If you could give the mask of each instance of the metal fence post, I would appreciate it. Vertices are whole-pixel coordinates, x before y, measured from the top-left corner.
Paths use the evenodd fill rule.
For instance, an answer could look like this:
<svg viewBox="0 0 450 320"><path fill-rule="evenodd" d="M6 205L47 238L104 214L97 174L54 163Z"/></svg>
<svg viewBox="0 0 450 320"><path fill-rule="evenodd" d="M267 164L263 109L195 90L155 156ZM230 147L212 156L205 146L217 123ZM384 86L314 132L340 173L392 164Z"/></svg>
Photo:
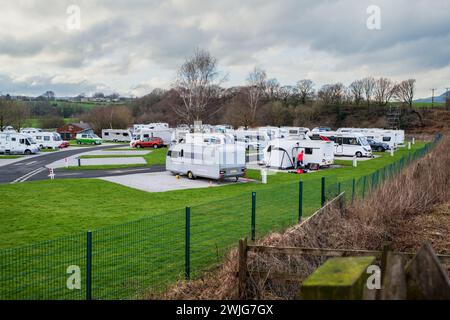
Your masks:
<svg viewBox="0 0 450 320"><path fill-rule="evenodd" d="M303 204L303 181L300 180L299 185L299 197L298 218L298 222L300 223L302 222Z"/></svg>
<svg viewBox="0 0 450 320"><path fill-rule="evenodd" d="M353 178L352 183L352 203L354 202L355 194L355 188L356 182L355 178Z"/></svg>
<svg viewBox="0 0 450 320"><path fill-rule="evenodd" d="M78 167L82 166L81 165L81 159L79 158L77 158L78 163Z"/></svg>
<svg viewBox="0 0 450 320"><path fill-rule="evenodd" d="M186 206L185 211L185 279L188 280L190 279L190 214L191 208Z"/></svg>
<svg viewBox="0 0 450 320"><path fill-rule="evenodd" d="M366 184L367 176L364 176L363 179L363 186L362 195L362 199L366 198L365 197L365 192Z"/></svg>
<svg viewBox="0 0 450 320"><path fill-rule="evenodd" d="M86 300L91 300L92 298L92 231L89 230L87 233L86 260Z"/></svg>
<svg viewBox="0 0 450 320"><path fill-rule="evenodd" d="M252 192L252 203L251 222L251 233L252 241L255 241L256 237L256 192Z"/></svg>
<svg viewBox="0 0 450 320"><path fill-rule="evenodd" d="M325 205L326 201L326 192L325 188L326 178L324 177L322 177L321 182L321 206L323 207Z"/></svg>

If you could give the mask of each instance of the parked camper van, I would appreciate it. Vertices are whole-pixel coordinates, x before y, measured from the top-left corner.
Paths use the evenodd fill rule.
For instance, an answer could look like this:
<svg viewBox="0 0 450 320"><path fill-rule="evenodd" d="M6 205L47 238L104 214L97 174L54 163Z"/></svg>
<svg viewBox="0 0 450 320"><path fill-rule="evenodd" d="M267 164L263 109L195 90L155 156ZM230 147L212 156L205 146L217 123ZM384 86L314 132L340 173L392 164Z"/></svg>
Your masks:
<svg viewBox="0 0 450 320"><path fill-rule="evenodd" d="M167 123L150 123L148 124L137 124L133 125L133 130L134 132L142 130L149 130L160 129L169 128L169 124Z"/></svg>
<svg viewBox="0 0 450 320"><path fill-rule="evenodd" d="M345 133L354 132L361 133L367 138L373 139L376 142L388 144L390 148L396 148L404 144L404 130L394 130L375 128L340 128L335 131L341 133Z"/></svg>
<svg viewBox="0 0 450 320"><path fill-rule="evenodd" d="M245 148L244 144L234 142L231 136L216 134L209 135L207 134L188 134L186 137L186 142L179 143L171 145L167 154L166 161L166 169L175 174L187 175L189 179L194 179L197 177L201 177L219 180L227 178L235 178L237 182L239 177L244 176L246 171L245 156Z"/></svg>
<svg viewBox="0 0 450 320"><path fill-rule="evenodd" d="M335 142L335 156L347 156L368 157L372 157L372 150L365 136L361 133L351 133L353 132L345 133L341 133L329 131L327 132L321 132L320 135L328 138Z"/></svg>
<svg viewBox="0 0 450 320"><path fill-rule="evenodd" d="M53 149L61 148L63 144L61 137L58 133L54 132L44 132L40 132L30 133L29 136L31 136L38 146L42 149L44 148Z"/></svg>
<svg viewBox="0 0 450 320"><path fill-rule="evenodd" d="M102 129L102 139L103 141L122 142L130 142L131 140L131 133L129 130L123 129Z"/></svg>
<svg viewBox="0 0 450 320"><path fill-rule="evenodd" d="M39 152L39 148L32 138L26 135L17 133L0 133L0 153L5 154L26 154L26 155L38 153Z"/></svg>
<svg viewBox="0 0 450 320"><path fill-rule="evenodd" d="M89 144L98 145L102 144L102 139L96 135L91 133L85 133L81 132L76 135L76 140L77 144Z"/></svg>
<svg viewBox="0 0 450 320"><path fill-rule="evenodd" d="M280 129L284 131L286 135L287 138L292 138L297 139L295 138L305 139L309 139L308 137L308 133L311 131L307 128L301 127L281 127Z"/></svg>
<svg viewBox="0 0 450 320"><path fill-rule="evenodd" d="M334 143L331 141L320 141L286 138L288 139L273 139L270 143L264 150L264 162L266 166L279 169L291 169L296 167L296 161L298 154L302 151L304 151L304 158L303 163L307 168L316 163L320 167L332 165L334 161Z"/></svg>

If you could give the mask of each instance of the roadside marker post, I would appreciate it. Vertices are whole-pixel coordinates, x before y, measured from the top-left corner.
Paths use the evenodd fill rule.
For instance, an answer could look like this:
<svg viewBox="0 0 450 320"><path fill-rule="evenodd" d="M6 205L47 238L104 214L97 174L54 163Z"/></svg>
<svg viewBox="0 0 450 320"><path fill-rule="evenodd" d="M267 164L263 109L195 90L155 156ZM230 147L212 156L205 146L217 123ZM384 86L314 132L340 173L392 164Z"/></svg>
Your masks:
<svg viewBox="0 0 450 320"><path fill-rule="evenodd" d="M357 157L355 156L353 156L353 167L357 167Z"/></svg>
<svg viewBox="0 0 450 320"><path fill-rule="evenodd" d="M53 168L49 168L49 173L48 177L49 176L52 181L55 177L54 169Z"/></svg>
<svg viewBox="0 0 450 320"><path fill-rule="evenodd" d="M68 158L64 158L65 167L68 168Z"/></svg>

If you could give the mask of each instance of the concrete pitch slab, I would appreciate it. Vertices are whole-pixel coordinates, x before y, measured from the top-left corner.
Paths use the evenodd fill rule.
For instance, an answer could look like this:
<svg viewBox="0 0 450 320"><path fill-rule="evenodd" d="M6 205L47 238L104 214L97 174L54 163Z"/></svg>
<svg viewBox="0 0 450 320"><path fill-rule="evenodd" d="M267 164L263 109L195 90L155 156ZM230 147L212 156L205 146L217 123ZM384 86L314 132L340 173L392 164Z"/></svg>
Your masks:
<svg viewBox="0 0 450 320"><path fill-rule="evenodd" d="M190 180L186 177L182 176L178 178L170 172L166 171L164 172L135 174L118 176L104 177L99 179L119 184L132 188L148 192L162 192L174 190L192 189L199 188L216 187L236 183L234 180L229 180L220 182L212 180L199 178L194 180ZM237 183L245 183L252 181L241 177Z"/></svg>
<svg viewBox="0 0 450 320"><path fill-rule="evenodd" d="M85 159L81 159L81 166L100 165L113 165L136 164L145 164L147 163L143 157L128 157L124 158L99 158ZM67 164L65 159L59 160L47 165L47 168L62 168L66 166L78 166L78 161L76 157L67 157Z"/></svg>

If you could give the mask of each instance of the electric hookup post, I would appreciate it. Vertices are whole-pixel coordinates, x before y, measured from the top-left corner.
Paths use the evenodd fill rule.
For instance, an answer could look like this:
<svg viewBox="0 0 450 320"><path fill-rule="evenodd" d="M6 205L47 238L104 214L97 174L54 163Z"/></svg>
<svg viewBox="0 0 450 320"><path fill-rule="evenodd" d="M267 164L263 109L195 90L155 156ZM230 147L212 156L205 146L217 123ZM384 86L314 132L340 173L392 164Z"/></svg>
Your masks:
<svg viewBox="0 0 450 320"><path fill-rule="evenodd" d="M255 241L256 237L256 192L252 192L252 203L251 222L251 235L252 241Z"/></svg>

